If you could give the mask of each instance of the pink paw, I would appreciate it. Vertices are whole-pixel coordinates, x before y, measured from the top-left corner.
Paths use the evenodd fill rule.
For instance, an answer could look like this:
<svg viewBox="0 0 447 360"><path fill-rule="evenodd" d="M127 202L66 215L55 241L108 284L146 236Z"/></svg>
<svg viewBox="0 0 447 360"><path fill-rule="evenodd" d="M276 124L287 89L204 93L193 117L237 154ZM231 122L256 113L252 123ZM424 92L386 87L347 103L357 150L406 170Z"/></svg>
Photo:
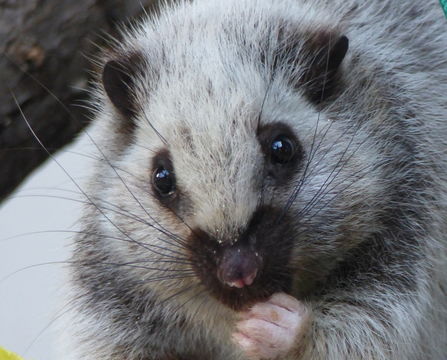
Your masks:
<svg viewBox="0 0 447 360"><path fill-rule="evenodd" d="M241 319L237 324L237 330L233 335L233 339L243 350L249 359L254 360L261 360L274 359L280 356L286 355L297 343L299 337L305 329L309 314L304 305L294 298L284 293L276 293L268 301L254 305L250 310L241 314Z"/></svg>

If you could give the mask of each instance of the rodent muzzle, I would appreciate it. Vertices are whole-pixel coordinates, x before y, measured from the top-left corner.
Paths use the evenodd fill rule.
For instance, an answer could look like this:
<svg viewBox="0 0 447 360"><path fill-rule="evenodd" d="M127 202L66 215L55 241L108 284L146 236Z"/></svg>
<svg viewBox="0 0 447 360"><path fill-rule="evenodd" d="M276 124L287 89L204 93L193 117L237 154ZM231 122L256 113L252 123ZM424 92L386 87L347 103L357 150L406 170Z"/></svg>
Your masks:
<svg viewBox="0 0 447 360"><path fill-rule="evenodd" d="M255 279L261 264L261 260L259 254L248 247L233 246L228 248L224 249L220 263L218 264L217 275L218 279L225 285L230 287L241 288L252 285Z"/></svg>
<svg viewBox="0 0 447 360"><path fill-rule="evenodd" d="M257 302L265 300L275 293L289 291L291 286L292 270L289 265L295 239L294 222L289 214L285 214L282 221L278 224L277 220L282 211L282 207L275 208L266 206L258 208L247 222L246 228L232 234L227 232L225 237L218 240L215 235L198 228L193 229L187 241L189 250L188 254L193 271L209 294L220 302L237 311L247 308Z"/></svg>

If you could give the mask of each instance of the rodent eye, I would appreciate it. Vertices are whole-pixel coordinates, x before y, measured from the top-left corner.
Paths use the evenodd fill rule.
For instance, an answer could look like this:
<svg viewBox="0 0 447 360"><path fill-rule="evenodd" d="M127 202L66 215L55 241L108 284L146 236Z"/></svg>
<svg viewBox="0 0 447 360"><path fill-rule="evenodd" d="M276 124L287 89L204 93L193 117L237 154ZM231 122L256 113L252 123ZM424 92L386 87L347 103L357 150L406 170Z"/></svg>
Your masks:
<svg viewBox="0 0 447 360"><path fill-rule="evenodd" d="M292 160L295 153L296 146L293 141L286 136L282 135L276 137L271 144L271 161L274 163L285 164Z"/></svg>
<svg viewBox="0 0 447 360"><path fill-rule="evenodd" d="M153 184L156 190L160 195L165 197L172 195L175 191L175 178L173 173L164 167L161 166L155 170L153 176Z"/></svg>

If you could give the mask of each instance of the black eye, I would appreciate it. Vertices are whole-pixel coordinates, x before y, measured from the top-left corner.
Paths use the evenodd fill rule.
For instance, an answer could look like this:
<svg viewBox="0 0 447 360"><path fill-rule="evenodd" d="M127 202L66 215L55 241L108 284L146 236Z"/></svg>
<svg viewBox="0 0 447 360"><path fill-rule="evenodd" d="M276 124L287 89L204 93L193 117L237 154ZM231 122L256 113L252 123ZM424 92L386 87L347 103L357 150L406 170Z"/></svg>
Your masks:
<svg viewBox="0 0 447 360"><path fill-rule="evenodd" d="M175 178L173 173L164 167L161 166L154 171L153 180L153 184L157 192L162 196L168 196L172 195L175 191Z"/></svg>
<svg viewBox="0 0 447 360"><path fill-rule="evenodd" d="M274 139L274 140L271 144L271 161L274 163L285 164L292 160L294 156L295 152L295 145L293 141L284 135L280 135Z"/></svg>

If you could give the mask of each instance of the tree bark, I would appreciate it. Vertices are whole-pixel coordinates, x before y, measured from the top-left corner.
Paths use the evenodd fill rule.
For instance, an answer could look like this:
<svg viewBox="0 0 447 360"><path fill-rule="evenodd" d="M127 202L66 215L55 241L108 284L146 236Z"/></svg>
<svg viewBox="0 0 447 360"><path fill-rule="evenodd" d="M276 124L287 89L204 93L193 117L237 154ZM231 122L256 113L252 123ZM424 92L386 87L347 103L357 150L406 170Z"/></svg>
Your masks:
<svg viewBox="0 0 447 360"><path fill-rule="evenodd" d="M53 152L70 142L75 136L88 122L88 111L82 107L82 102L88 98L86 91L89 79L88 71L93 69L93 63L86 58L93 58L98 50L97 44L103 45L102 37L105 33L116 35L118 24L125 23L143 12L143 5L149 12L154 6L155 0L0 0L0 202L13 191L28 174L49 156L32 134L23 118L25 117L35 133L49 151Z"/></svg>

